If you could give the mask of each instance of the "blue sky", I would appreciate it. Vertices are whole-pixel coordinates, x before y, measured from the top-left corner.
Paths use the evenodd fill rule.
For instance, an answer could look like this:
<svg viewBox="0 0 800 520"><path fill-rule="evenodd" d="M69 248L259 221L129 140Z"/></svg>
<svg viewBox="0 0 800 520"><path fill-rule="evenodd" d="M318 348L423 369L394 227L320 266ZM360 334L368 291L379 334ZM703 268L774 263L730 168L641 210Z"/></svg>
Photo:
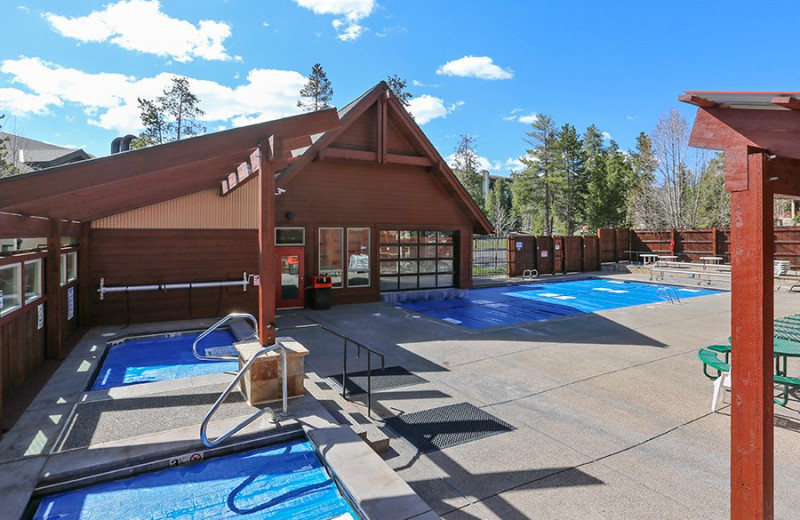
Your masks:
<svg viewBox="0 0 800 520"><path fill-rule="evenodd" d="M468 0L164 0L82 1L10 0L2 3L3 30L0 34L0 113L7 114L3 130L64 146L82 147L94 155L106 155L113 137L139 131L136 97L157 97L174 74L188 77L207 114L205 124L210 132L296 113L297 94L313 64L320 61L334 87L334 105L340 108L392 73L406 79L414 98L412 110L423 129L444 156L451 155L461 133L476 136L478 153L493 173L504 175L519 167L518 157L525 153L524 135L536 114L547 113L559 124L570 123L582 130L592 122L626 149L632 148L639 131L651 132L659 116L676 105L691 123L695 110L675 100L685 90L797 90L799 72L794 22L800 14L796 1L753 8L751 2L617 2L497 0L491 3Z"/></svg>

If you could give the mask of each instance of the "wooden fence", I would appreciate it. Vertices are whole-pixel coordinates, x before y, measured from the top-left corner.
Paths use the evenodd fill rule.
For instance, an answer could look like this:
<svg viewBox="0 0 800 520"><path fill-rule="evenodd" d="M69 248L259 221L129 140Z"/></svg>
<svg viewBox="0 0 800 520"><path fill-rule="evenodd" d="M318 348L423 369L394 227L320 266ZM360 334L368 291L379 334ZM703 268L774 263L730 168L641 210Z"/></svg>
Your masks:
<svg viewBox="0 0 800 520"><path fill-rule="evenodd" d="M599 252L599 239L595 236L559 236L555 237L511 236L507 238L507 277L521 277L527 269L535 269L541 274L564 274L573 272L596 271L600 269Z"/></svg>
<svg viewBox="0 0 800 520"><path fill-rule="evenodd" d="M717 228L686 229L682 230L666 229L635 229L620 228L616 229L599 229L598 234L600 245L600 262L610 262L635 259L635 254L648 253L679 256L679 260L697 262L702 256L717 256L722 258L723 263L730 263L731 234L729 229ZM774 230L774 260L788 260L794 268L800 265L800 227L779 227Z"/></svg>

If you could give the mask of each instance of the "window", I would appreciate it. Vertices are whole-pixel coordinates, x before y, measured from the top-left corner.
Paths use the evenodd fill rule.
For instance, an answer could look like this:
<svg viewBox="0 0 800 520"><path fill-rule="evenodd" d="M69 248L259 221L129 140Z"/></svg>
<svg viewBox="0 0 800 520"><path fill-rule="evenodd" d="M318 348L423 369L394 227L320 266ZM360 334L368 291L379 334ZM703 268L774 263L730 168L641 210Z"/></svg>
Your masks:
<svg viewBox="0 0 800 520"><path fill-rule="evenodd" d="M61 255L61 281L60 283L62 286L77 279L77 252L72 251Z"/></svg>
<svg viewBox="0 0 800 520"><path fill-rule="evenodd" d="M21 264L13 264L0 267L0 316L3 316L21 307L22 303L21 296Z"/></svg>
<svg viewBox="0 0 800 520"><path fill-rule="evenodd" d="M35 260L24 263L23 271L24 279L24 288L25 304L29 303L38 298L42 295L42 260L40 259Z"/></svg>
<svg viewBox="0 0 800 520"><path fill-rule="evenodd" d="M385 291L443 287L453 287L455 279L454 244L455 231L416 231L380 230L379 238L380 290Z"/></svg>
<svg viewBox="0 0 800 520"><path fill-rule="evenodd" d="M300 246L305 245L305 229L301 227L287 227L283 228L275 228L275 245L296 245Z"/></svg>
<svg viewBox="0 0 800 520"><path fill-rule="evenodd" d="M347 228L348 271L347 283L348 287L368 287L370 284L370 228Z"/></svg>
<svg viewBox="0 0 800 520"><path fill-rule="evenodd" d="M319 275L326 275L331 277L333 289L343 287L343 228L319 228Z"/></svg>

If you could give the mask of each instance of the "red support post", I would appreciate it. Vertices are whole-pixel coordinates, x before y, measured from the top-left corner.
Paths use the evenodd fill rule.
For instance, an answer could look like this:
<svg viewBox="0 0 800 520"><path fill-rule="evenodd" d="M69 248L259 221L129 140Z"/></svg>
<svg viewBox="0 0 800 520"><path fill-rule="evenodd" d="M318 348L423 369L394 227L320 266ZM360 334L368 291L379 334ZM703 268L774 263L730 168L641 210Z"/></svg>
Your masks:
<svg viewBox="0 0 800 520"><path fill-rule="evenodd" d="M268 142L261 144L261 164L259 176L259 244L260 248L259 263L259 312L258 319L260 340L263 345L272 345L275 341L275 333L274 326L276 310L276 256L274 243L275 223L275 191L274 172L271 164L272 158L279 159L282 154L282 139L272 135Z"/></svg>
<svg viewBox="0 0 800 520"><path fill-rule="evenodd" d="M773 315L774 310L773 279L773 209L772 194L765 176L766 154L748 152L746 165L748 178L747 189L731 192L731 217L732 309L731 326L733 351L731 425L731 519L738 520L772 519L774 515L773 390Z"/></svg>

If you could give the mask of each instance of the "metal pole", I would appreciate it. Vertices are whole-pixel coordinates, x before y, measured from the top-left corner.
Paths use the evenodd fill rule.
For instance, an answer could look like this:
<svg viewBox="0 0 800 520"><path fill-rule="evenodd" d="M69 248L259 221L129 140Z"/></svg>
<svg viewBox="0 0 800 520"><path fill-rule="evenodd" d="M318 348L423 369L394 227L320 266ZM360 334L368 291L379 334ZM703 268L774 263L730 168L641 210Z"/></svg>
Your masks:
<svg viewBox="0 0 800 520"><path fill-rule="evenodd" d="M346 389L347 367L347 346L348 342L346 338L344 340L344 350L343 367L342 390L342 397L346 399Z"/></svg>
<svg viewBox="0 0 800 520"><path fill-rule="evenodd" d="M368 387L368 417L371 418L371 350L368 350L368 367L367 371Z"/></svg>

